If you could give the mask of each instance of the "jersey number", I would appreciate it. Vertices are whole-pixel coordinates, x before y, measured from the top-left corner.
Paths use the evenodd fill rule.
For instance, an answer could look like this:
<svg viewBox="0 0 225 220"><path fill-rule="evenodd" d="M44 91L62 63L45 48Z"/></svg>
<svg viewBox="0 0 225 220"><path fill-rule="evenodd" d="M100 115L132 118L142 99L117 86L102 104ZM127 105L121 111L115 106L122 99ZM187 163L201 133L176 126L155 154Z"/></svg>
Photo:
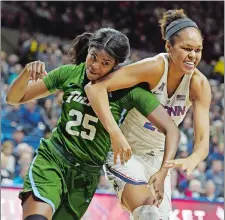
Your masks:
<svg viewBox="0 0 225 220"><path fill-rule="evenodd" d="M72 109L71 111L70 109L69 115L73 117L74 117L75 115L76 119L75 121L71 121L67 122L66 127L66 131L71 135L80 136L85 139L90 140L92 141L94 138L96 133L96 129L92 124L91 126L90 122L94 122L96 123L98 122L98 118L92 116L87 114L86 113L83 118L83 115L80 111L79 111ZM71 127L76 127L81 125L82 123L83 128L84 128L90 131L89 132L83 131L79 132L71 129L73 128Z"/></svg>

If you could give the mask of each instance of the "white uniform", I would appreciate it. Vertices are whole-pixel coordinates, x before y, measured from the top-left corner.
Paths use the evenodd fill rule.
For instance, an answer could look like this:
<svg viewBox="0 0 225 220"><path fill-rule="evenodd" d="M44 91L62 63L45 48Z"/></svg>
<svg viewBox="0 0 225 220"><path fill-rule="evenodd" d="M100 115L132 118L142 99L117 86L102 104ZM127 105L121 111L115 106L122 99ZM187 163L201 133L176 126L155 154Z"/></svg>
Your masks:
<svg viewBox="0 0 225 220"><path fill-rule="evenodd" d="M109 153L108 156L105 168L109 180L112 181L114 188L120 200L125 183L129 183L137 185L142 184L146 184L151 176L160 169L163 157L165 144L165 135L157 130L157 128L152 125L146 117L145 117L134 108L129 112L121 126L122 131L132 148L132 158L124 165L119 164L115 165L113 163L113 152ZM165 65L164 72L159 82L155 88L151 90L168 112L176 124L178 125L182 122L192 102L189 99L189 87L192 74L184 76L182 80L172 97L169 98L167 92L168 59L168 54L164 53L157 55L163 57ZM160 214L162 219L168 219L171 208L171 191L170 172L165 180L164 193L165 191L164 198L159 208Z"/></svg>

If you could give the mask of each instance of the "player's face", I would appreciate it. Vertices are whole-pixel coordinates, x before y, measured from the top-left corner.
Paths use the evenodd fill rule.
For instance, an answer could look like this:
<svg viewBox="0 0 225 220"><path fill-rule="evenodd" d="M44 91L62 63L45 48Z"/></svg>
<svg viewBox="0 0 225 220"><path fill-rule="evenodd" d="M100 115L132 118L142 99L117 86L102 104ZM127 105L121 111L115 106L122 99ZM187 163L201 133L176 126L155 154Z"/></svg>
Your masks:
<svg viewBox="0 0 225 220"><path fill-rule="evenodd" d="M175 42L174 46L169 45L169 48L168 46L170 56L178 71L183 73L186 74L191 74L201 60L203 45L202 46L203 41L201 35L197 29L193 27L189 27L184 29L179 32L179 36L175 38Z"/></svg>
<svg viewBox="0 0 225 220"><path fill-rule="evenodd" d="M86 59L86 70L87 78L92 81L92 80L96 80L106 75L107 74L115 67L116 63L115 59L111 56L104 50L100 50L93 47L89 50L88 55Z"/></svg>

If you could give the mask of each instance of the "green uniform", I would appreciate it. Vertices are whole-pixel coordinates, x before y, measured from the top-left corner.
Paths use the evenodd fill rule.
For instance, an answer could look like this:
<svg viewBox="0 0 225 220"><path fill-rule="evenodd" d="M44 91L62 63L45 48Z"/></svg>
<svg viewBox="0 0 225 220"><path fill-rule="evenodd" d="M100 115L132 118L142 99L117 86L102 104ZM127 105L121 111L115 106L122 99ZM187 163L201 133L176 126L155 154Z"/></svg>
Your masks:
<svg viewBox="0 0 225 220"><path fill-rule="evenodd" d="M84 90L84 86L86 82L85 71L85 63L78 65L66 65L58 68L50 72L43 80L50 93L60 89L64 92L61 116L58 121L57 126L53 131L50 139L41 139L40 146L36 153L25 179L23 191L20 194L21 200L27 191L33 191L34 195L52 206L54 214L53 219L58 220L63 218L67 220L80 219L85 212L94 194L98 184L100 175L100 171L110 148L110 138L100 121L96 116L88 101ZM129 110L135 107L145 116L152 112L159 104L157 100L151 93L140 87L134 87L132 89L111 93L110 100L111 111L116 121L119 122L124 109Z"/></svg>

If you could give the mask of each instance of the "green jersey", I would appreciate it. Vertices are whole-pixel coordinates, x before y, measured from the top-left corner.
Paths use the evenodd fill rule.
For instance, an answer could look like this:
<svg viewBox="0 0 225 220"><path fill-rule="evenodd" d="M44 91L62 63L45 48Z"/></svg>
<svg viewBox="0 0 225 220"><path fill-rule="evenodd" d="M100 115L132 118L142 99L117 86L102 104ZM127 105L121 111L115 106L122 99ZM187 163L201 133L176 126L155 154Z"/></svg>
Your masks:
<svg viewBox="0 0 225 220"><path fill-rule="evenodd" d="M111 144L109 135L94 112L86 96L84 89L84 85L86 78L85 67L85 63L81 63L80 65L64 65L50 72L43 80L47 88L50 92L54 92L56 90L60 90L64 91L61 115L57 123L57 127L54 129L50 138L51 142L56 146L62 146L69 153L82 162L92 165L103 165ZM139 87L134 87L134 88L121 92L121 97L115 99L111 98L110 105L112 113L117 123L119 122L123 109L129 110L135 107L141 113L146 116L152 112L159 104L158 100L148 91ZM113 98L113 93L111 93Z"/></svg>

